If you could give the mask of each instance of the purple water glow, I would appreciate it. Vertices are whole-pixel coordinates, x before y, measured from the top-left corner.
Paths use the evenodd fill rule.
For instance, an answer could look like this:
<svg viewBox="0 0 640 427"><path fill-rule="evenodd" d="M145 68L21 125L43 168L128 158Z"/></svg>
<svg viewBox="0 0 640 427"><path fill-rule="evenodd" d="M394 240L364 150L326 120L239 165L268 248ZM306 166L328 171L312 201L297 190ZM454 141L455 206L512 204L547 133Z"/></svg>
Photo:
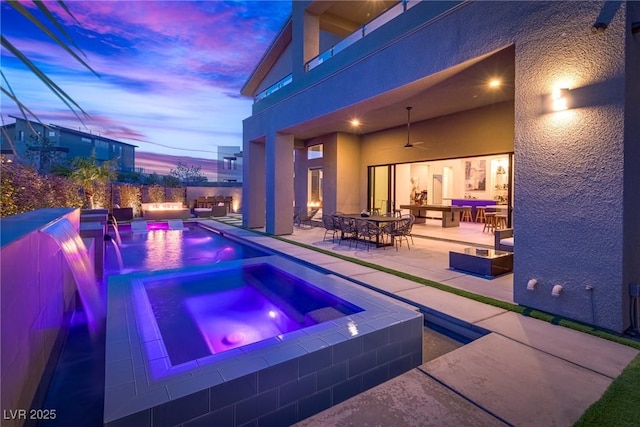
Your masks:
<svg viewBox="0 0 640 427"><path fill-rule="evenodd" d="M222 264L219 270L203 274L170 275L162 279L154 278L145 279L143 286L145 291L138 293L138 298L146 302L137 310L149 313L157 326L157 332L152 339L162 341L173 366L186 363L214 354L218 354L305 328L361 311L359 307L353 305L267 263L245 266L235 264L226 267Z"/></svg>
<svg viewBox="0 0 640 427"><path fill-rule="evenodd" d="M169 230L167 223L148 223L149 233L132 233L129 225L120 226L121 243L120 247L124 264L122 269L117 265L116 256L112 248L108 249L106 264L106 274L115 274L139 271L154 271L178 268L195 265L214 264L231 260L265 256L265 252L238 243L206 230L194 224L185 223L186 230Z"/></svg>

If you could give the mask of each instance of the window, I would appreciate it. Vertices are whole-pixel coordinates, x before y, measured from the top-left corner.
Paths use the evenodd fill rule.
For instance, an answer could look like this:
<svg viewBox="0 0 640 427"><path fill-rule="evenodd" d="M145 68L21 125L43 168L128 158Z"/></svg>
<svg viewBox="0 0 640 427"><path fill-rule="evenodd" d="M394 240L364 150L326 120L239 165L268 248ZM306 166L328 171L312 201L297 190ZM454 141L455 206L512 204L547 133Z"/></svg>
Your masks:
<svg viewBox="0 0 640 427"><path fill-rule="evenodd" d="M24 141L24 131L20 130L19 133L19 135L18 140L20 141Z"/></svg>
<svg viewBox="0 0 640 427"><path fill-rule="evenodd" d="M307 160L323 158L323 144L319 144L308 147L307 152Z"/></svg>
<svg viewBox="0 0 640 427"><path fill-rule="evenodd" d="M322 207L323 193L322 189L323 181L323 169L309 169L308 174L308 199L307 203L309 207Z"/></svg>
<svg viewBox="0 0 640 427"><path fill-rule="evenodd" d="M55 137L56 135L55 131L49 131L48 136L51 137Z"/></svg>
<svg viewBox="0 0 640 427"><path fill-rule="evenodd" d="M223 169L226 170L235 170L237 167L237 158L235 157L224 157L223 160Z"/></svg>
<svg viewBox="0 0 640 427"><path fill-rule="evenodd" d="M83 143L91 143L92 141L92 140L88 138L82 137L81 139Z"/></svg>
<svg viewBox="0 0 640 427"><path fill-rule="evenodd" d="M109 160L109 143L102 141L96 140L95 143L95 151L96 159L101 160Z"/></svg>

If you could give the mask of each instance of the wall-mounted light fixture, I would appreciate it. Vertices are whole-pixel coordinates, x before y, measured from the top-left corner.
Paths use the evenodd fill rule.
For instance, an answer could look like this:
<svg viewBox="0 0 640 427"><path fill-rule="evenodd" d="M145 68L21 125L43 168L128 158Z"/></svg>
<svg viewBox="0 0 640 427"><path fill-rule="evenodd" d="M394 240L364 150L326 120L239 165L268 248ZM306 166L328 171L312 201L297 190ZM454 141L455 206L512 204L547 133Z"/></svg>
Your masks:
<svg viewBox="0 0 640 427"><path fill-rule="evenodd" d="M561 111L565 110L569 108L569 100L570 90L567 88L558 88L553 91L551 95L551 109L554 111Z"/></svg>
<svg viewBox="0 0 640 427"><path fill-rule="evenodd" d="M558 284L552 288L552 292L551 295L555 297L559 297L561 294L563 290L563 286Z"/></svg>
<svg viewBox="0 0 640 427"><path fill-rule="evenodd" d="M537 280L535 279L530 279L527 284L527 290L530 291L534 291L537 284Z"/></svg>

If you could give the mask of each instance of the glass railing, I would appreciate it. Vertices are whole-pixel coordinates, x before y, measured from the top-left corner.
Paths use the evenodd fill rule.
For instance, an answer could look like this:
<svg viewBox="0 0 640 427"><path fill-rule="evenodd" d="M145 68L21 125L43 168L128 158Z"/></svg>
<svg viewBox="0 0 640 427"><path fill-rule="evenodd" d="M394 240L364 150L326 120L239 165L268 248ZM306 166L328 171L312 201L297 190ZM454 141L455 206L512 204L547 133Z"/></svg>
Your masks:
<svg viewBox="0 0 640 427"><path fill-rule="evenodd" d="M418 3L423 0L403 0L376 18L333 46L328 50L322 53L309 61L305 65L305 71L309 71L314 68L323 63L347 47L353 44L397 17Z"/></svg>
<svg viewBox="0 0 640 427"><path fill-rule="evenodd" d="M282 88L292 82L293 78L291 73L285 77L263 91L257 94L254 99L254 102L257 102L261 100Z"/></svg>

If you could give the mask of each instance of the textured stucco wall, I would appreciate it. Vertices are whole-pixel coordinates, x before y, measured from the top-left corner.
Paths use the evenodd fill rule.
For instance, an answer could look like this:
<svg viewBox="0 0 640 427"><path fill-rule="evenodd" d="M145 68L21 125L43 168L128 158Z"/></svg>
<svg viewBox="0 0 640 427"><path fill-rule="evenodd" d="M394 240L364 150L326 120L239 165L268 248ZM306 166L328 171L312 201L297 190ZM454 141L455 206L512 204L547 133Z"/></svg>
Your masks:
<svg viewBox="0 0 640 427"><path fill-rule="evenodd" d="M618 331L624 328L621 312L623 303L622 280L623 205L624 31L624 8L619 9L605 34L591 33L591 27L599 14L601 4L584 2L553 2L528 8L526 33L516 41L515 144L515 236L514 297L516 302ZM570 88L575 108L560 112L550 112L543 107L545 96L558 86ZM525 290L530 277L540 282L534 292ZM560 297L552 297L551 290L558 283L565 288Z"/></svg>

